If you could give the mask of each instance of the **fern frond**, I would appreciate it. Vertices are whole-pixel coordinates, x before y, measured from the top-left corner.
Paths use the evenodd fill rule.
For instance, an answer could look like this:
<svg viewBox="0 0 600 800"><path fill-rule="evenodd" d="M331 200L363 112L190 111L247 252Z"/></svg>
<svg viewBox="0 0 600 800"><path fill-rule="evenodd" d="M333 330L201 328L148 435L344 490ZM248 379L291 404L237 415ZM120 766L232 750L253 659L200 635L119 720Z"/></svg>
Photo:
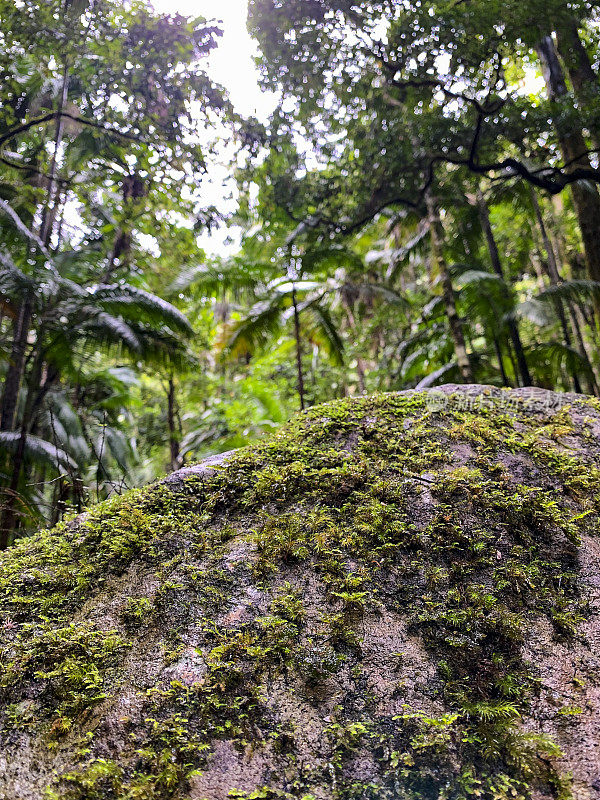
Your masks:
<svg viewBox="0 0 600 800"><path fill-rule="evenodd" d="M31 435L25 435L25 457L32 461L49 464L59 470L77 469L75 461L63 450L55 445L39 437ZM0 448L11 455L17 452L21 438L21 432L9 432L5 431L0 433Z"/></svg>
<svg viewBox="0 0 600 800"><path fill-rule="evenodd" d="M171 326L183 333L189 335L193 334L193 329L187 317L172 304L156 295L128 284L113 284L111 285L101 285L89 290L89 294L99 306L106 310L118 311L129 320L144 318L162 324Z"/></svg>

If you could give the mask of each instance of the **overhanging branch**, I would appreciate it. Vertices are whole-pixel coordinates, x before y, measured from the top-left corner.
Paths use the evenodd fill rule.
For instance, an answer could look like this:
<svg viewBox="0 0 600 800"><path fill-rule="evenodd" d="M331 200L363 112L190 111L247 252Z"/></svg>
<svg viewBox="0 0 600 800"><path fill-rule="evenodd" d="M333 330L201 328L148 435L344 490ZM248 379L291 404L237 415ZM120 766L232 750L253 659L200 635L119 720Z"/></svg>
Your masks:
<svg viewBox="0 0 600 800"><path fill-rule="evenodd" d="M14 127L0 136L0 146L11 139L25 132L38 125L40 125L63 118L69 119L80 124L98 129L106 133L139 143L145 144L149 143L141 137L127 132L121 131L105 124L63 111L59 112L55 111L28 121Z"/></svg>

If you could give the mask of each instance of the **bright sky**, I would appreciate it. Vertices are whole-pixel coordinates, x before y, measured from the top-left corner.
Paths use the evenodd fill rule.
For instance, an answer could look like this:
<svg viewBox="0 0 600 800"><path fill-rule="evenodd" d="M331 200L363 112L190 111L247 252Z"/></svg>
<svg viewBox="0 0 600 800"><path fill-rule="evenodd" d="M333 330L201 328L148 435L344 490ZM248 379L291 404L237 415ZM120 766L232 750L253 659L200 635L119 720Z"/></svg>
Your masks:
<svg viewBox="0 0 600 800"><path fill-rule="evenodd" d="M225 87L237 111L246 116L255 116L265 121L276 105L273 95L262 91L258 84L258 72L253 59L258 49L247 31L247 0L151 0L151 4L157 11L170 14L179 13L188 16L201 16L218 23L224 32L218 45L209 58L208 71L214 80ZM236 205L228 198L236 189L229 177L229 170L225 164L232 150L224 148L222 165L212 164L209 177L203 186L204 204L213 204L219 208L233 210ZM224 229L209 236L200 236L199 243L209 254L229 252L230 248L225 241L231 232Z"/></svg>
<svg viewBox="0 0 600 800"><path fill-rule="evenodd" d="M213 78L227 88L231 98L237 109L245 115L255 115L265 119L273 107L273 99L267 94L262 92L258 86L258 74L252 58L256 53L256 46L246 30L247 10L247 0L150 0L156 11L167 13L178 13L188 16L202 16L211 21L221 22L224 34L219 41L219 48L210 56L210 72Z"/></svg>

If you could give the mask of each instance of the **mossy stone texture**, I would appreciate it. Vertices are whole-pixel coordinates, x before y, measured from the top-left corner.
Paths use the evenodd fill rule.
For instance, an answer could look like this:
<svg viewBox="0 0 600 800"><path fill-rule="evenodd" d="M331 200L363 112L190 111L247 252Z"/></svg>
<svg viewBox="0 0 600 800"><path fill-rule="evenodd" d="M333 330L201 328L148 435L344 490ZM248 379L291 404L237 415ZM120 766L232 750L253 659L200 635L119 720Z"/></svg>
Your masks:
<svg viewBox="0 0 600 800"><path fill-rule="evenodd" d="M0 558L0 798L19 799L126 800L260 798L371 800L570 798L600 800L600 529L600 404L592 399L531 389L447 386L433 390L345 400L314 408L296 417L268 441L179 473L163 482L105 502L80 517L23 540Z"/></svg>

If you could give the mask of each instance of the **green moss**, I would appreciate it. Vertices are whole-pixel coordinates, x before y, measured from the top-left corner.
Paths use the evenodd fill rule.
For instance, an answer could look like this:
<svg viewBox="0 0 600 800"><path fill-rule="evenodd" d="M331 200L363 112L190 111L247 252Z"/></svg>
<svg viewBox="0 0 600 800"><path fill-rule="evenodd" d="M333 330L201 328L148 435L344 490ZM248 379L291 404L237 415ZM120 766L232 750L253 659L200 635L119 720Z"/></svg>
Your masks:
<svg viewBox="0 0 600 800"><path fill-rule="evenodd" d="M26 681L35 680L41 690L36 696L35 703L13 704L8 718L16 725L31 726L35 717L37 723L47 720L50 738L57 738L68 732L75 720L81 720L88 711L107 697L106 687L108 674L119 662L130 644L114 632L98 632L85 623L71 624L67 627L54 629L36 624L25 625L22 632L23 640L27 642L27 647L14 648L15 659L4 663L0 686L3 690Z"/></svg>
<svg viewBox="0 0 600 800"><path fill-rule="evenodd" d="M572 639L587 612L577 577L577 547L583 534L595 531L600 471L565 447L565 439L578 435L567 407L544 421L517 402L509 412L494 406L431 408L422 394L343 401L301 414L270 441L238 454L220 472L189 480L180 492L158 486L103 504L85 518L22 543L5 557L6 570L0 580L0 611L14 627L2 654L5 675L3 689L12 709L4 724L57 725L52 736L86 728L86 714L119 684L118 667L127 651L126 633L164 625L165 663L176 663L186 651L186 631L197 630L205 672L190 683L164 680L144 691L141 723L130 730L127 751L112 762L99 755L92 735L77 770L62 776L51 797L169 798L184 790L194 771L205 767L215 740L233 741L240 749L255 741L273 742L279 773L295 776L284 791L276 786L238 797L310 797L315 786L326 786L332 798L484 798L525 798L538 787L565 795L567 783L550 766L559 751L549 739L522 732L519 722L532 711L539 688L536 670L521 654L528 627L547 618L557 638ZM428 692L447 711L437 716L407 706L402 714L385 714L369 692L361 665L362 621L383 611L402 615L438 668ZM296 764L294 730L285 728L265 699L274 680L286 680L315 697L342 673L345 691L325 733L329 767L304 773ZM66 624L134 565L159 584L152 597L129 597L119 609L123 632L107 632L88 623ZM245 616L237 592L257 582L268 601L266 611ZM376 761L378 778L367 784L352 777L351 761L366 751ZM22 686L42 681L44 712L24 703ZM308 580L321 600L318 618L308 613L303 596ZM248 546L251 557L227 561L231 541ZM524 465L520 478L501 465L507 453ZM394 670L402 675L403 657L398 653Z"/></svg>
<svg viewBox="0 0 600 800"><path fill-rule="evenodd" d="M125 626L131 630L141 627L148 618L152 610L152 602L146 597L129 598L125 606L121 612L121 617Z"/></svg>

